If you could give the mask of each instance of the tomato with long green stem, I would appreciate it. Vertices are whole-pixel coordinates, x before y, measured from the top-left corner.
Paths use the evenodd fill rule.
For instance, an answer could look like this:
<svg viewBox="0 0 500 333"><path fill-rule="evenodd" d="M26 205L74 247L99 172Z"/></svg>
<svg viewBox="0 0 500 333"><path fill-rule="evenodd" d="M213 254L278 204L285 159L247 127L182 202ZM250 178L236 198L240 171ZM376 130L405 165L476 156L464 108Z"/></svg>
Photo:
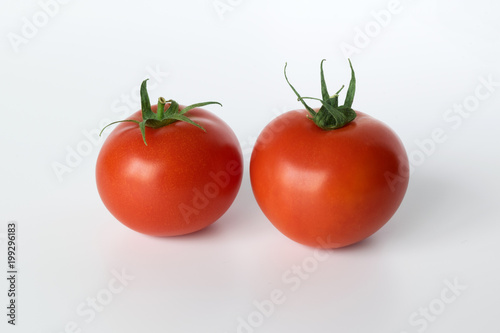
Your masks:
<svg viewBox="0 0 500 333"><path fill-rule="evenodd" d="M394 131L380 121L366 114L352 109L356 84L355 74L350 61L351 77L344 104L339 107L339 94L343 87L333 95L329 94L323 72L323 60L320 67L322 98L302 97L288 80L285 64L284 74L287 82L305 109L289 111L271 121L260 134L253 149L250 164L251 185L258 204L267 217L279 231L296 242L315 247L338 248L359 242L379 230L394 214L400 205L406 192L409 180L408 161L404 146ZM307 98L321 101L321 107L313 109L306 102Z"/></svg>
<svg viewBox="0 0 500 333"><path fill-rule="evenodd" d="M157 105L151 106L147 92L145 79L141 86L141 110L133 114L127 119L110 124L119 123L107 138L100 151L96 166L96 181L99 194L107 209L121 222L128 227L141 233L157 236L171 236L187 234L203 229L220 218L231 205L237 194L241 183L243 166L240 145L233 131L223 120L200 107L211 104L221 104L217 102L199 103L184 107L173 100L166 100L160 96Z"/></svg>

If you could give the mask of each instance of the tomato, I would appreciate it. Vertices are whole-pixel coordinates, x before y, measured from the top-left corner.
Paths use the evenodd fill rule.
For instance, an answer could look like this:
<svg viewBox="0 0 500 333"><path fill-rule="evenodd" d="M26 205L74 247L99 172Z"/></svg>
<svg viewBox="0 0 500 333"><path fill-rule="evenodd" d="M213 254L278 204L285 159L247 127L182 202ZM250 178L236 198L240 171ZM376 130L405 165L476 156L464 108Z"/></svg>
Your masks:
<svg viewBox="0 0 500 333"><path fill-rule="evenodd" d="M136 125L143 120L144 112L138 111L122 122L112 131L101 148L96 165L96 181L99 194L107 209L121 222L128 227L141 233L157 236L172 236L192 233L208 226L220 218L231 205L238 192L242 177L242 155L239 143L231 128L223 121L212 113L198 107L191 108L182 115L190 120L178 121L179 116L185 108L173 102L161 104L162 109L173 107L172 121L165 121L169 124L156 128ZM158 105L149 107L155 117L158 113ZM143 110L148 107L149 101L143 105Z"/></svg>
<svg viewBox="0 0 500 333"><path fill-rule="evenodd" d="M368 115L350 108L354 92L354 71L346 100L347 104L341 107L337 105L338 94L328 96L321 66L322 84L324 91L322 103L330 105L329 109L349 109L345 118L354 118L334 129L328 128L330 119L325 115L320 128L313 118L319 114L321 109L311 109L290 84L307 109L287 112L276 118L265 127L259 136L253 150L250 163L250 173L252 189L258 204L266 216L279 231L296 242L314 247L337 248L356 243L370 236L382 227L395 213L404 197L409 182L408 161L403 144L395 133L385 124Z"/></svg>

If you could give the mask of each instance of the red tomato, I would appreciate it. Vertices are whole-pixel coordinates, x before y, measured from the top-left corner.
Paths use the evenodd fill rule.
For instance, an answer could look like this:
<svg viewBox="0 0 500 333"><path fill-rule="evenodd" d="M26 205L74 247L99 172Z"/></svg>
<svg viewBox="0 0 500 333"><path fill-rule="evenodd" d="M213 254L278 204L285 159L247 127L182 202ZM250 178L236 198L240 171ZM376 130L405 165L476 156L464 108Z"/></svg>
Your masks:
<svg viewBox="0 0 500 333"><path fill-rule="evenodd" d="M407 156L403 144L395 133L383 123L363 113L355 111L355 119L340 128L329 130L320 128L309 116L320 111L315 108L312 114L309 110L290 111L278 117L266 126L257 139L250 161L250 174L252 188L256 199L263 212L279 231L296 242L315 247L334 248L342 247L361 241L376 232L391 218L398 208L405 194L409 180Z"/></svg>
<svg viewBox="0 0 500 333"><path fill-rule="evenodd" d="M122 122L110 134L103 145L97 160L96 171L97 187L102 200L107 208L118 220L131 229L145 234L157 236L175 236L194 232L206 227L221 217L231 205L238 192L242 177L242 154L237 138L229 126L218 117L207 111L200 108L194 108L185 113L188 118L203 127L205 131L185 121L176 121L160 128L145 127L146 146L138 125L133 122ZM128 119L142 121L140 110ZM157 105L150 107L156 113Z"/></svg>

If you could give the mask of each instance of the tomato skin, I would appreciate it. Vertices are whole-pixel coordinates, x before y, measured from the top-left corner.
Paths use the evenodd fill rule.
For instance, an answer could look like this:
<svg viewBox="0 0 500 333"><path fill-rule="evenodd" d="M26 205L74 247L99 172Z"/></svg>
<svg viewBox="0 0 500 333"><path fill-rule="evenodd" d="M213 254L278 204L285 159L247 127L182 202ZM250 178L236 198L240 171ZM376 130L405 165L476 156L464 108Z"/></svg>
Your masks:
<svg viewBox="0 0 500 333"><path fill-rule="evenodd" d="M221 217L227 210L235 199L241 184L243 163L240 145L232 129L218 117L207 111L200 108L195 108L184 114L205 128L206 132L186 122L178 121L157 129L146 127L147 147L144 143L139 127L136 123L126 122L118 124L103 144L97 160L96 169L96 181L99 194L107 209L121 222L128 227L141 233L156 236L173 236L191 233L207 227ZM141 121L141 112L139 111L128 118ZM151 108L156 113L156 105Z"/></svg>
<svg viewBox="0 0 500 333"><path fill-rule="evenodd" d="M335 248L346 246L361 241L376 232L391 218L398 208L405 194L409 179L408 160L403 144L394 132L383 123L363 113L356 111L357 116L354 121L339 129L331 130L322 130L309 118L307 110L297 110L288 112L276 118L266 126L257 139L250 161L250 175L252 188L257 202L265 215L279 231L296 242L314 247Z"/></svg>

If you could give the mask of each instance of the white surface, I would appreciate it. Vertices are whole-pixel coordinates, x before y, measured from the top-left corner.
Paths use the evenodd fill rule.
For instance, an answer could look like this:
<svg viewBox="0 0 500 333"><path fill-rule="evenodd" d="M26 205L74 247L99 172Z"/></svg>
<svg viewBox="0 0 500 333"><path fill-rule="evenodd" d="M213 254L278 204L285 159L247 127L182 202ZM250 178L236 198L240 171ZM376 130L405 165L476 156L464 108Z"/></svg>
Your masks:
<svg viewBox="0 0 500 333"><path fill-rule="evenodd" d="M341 43L354 44L357 29L374 28L372 12L392 6L390 1L219 1L233 8L219 16L212 1L72 1L60 5L53 16L15 52L8 33L22 34L23 16L30 20L42 9L36 1L7 1L0 5L2 63L0 80L2 123L0 127L1 168L0 227L4 237L8 220L18 221L19 306L17 327L8 326L2 310L1 332L191 332L237 332L241 317L259 326L238 332L490 332L497 330L500 306L499 229L499 158L500 85L488 92L480 78L500 82L498 1L402 0L386 25L373 33L368 44L351 56L357 76L358 87L354 107L386 122L399 134L413 160L411 181L405 200L393 219L371 238L355 246L324 253L285 239L264 217L251 194L247 167L253 141L268 121L283 111L301 107L284 80L282 69L287 60L289 78L303 95L319 96L319 61L326 57L325 72L331 90L349 82L349 69ZM185 103L218 99L225 107L207 107L230 124L241 141L247 163L242 188L233 206L220 220L206 230L185 237L158 239L137 234L118 223L102 205L95 187L94 165L102 141L85 146L85 132L96 132L107 120L116 120L139 109L137 89L144 78L150 77L150 97L155 101L160 95ZM91 147L88 154L59 181L52 167L54 162L65 163L69 149ZM473 102L476 89L484 96L474 110L455 122L444 118L455 103ZM448 138L425 156L416 141L428 140L438 127ZM108 300L106 289L120 287L113 270L135 277ZM258 315L255 301L269 305L272 292L279 302L269 316ZM88 302L97 297L108 304L94 312ZM7 283L2 278L0 304L7 303ZM1 267L5 267L5 239L1 240ZM467 287L463 290L450 290L449 283ZM304 264L309 273L293 273ZM430 318L419 314L430 306ZM151 69L169 74L151 75Z"/></svg>

